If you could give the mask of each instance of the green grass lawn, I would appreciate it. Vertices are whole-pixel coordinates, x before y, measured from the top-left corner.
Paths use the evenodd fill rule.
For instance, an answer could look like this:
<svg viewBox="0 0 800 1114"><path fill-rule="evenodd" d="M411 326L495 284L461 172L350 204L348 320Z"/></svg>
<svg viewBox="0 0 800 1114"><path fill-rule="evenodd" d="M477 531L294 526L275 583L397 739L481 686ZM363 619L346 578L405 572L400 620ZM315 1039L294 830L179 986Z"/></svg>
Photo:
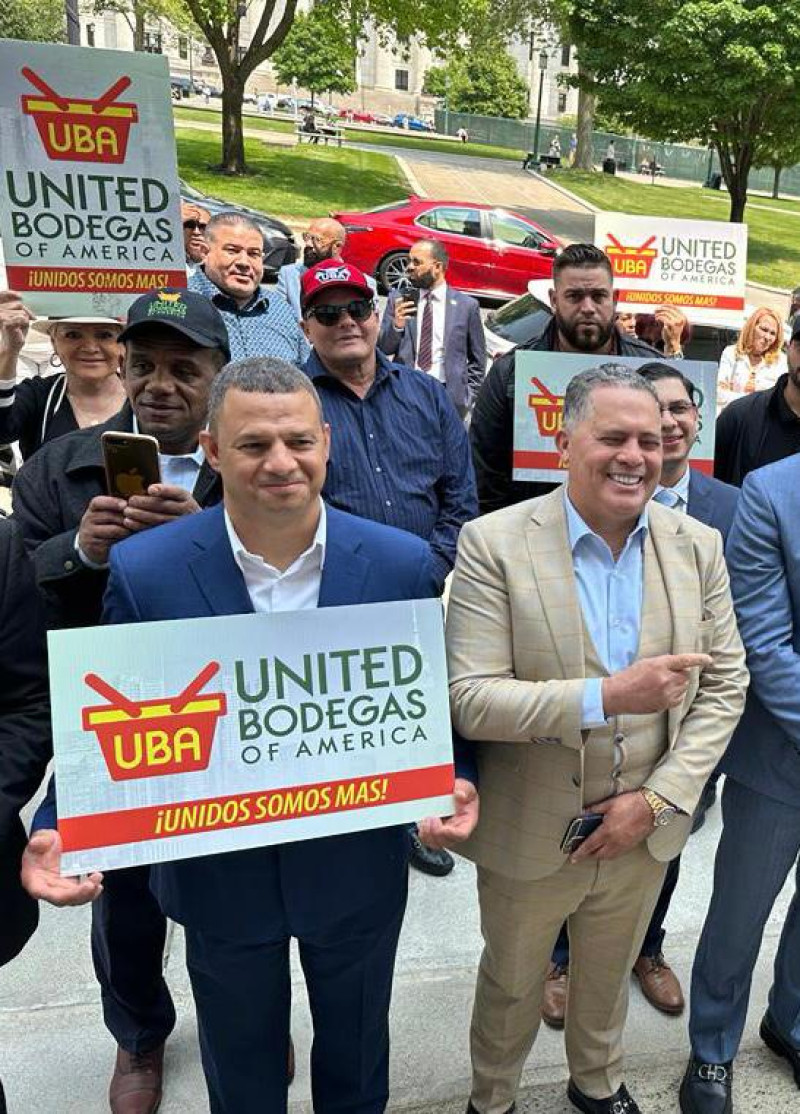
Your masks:
<svg viewBox="0 0 800 1114"><path fill-rule="evenodd" d="M699 188L681 188L631 181L602 174L576 171L559 172L556 181L602 210L637 214L724 221L728 220L729 204L727 196ZM777 203L765 198L753 197L754 207L749 207L745 215L749 233L748 254L748 279L773 286L792 288L800 282L800 223L797 219L757 207L761 205L775 205L788 211L800 209L793 202Z"/></svg>
<svg viewBox="0 0 800 1114"><path fill-rule="evenodd" d="M220 159L220 139L211 133L180 127L176 133L179 169L182 177L194 187L216 197L252 207L276 216L311 218L339 209L366 209L408 196L409 188L393 157L380 153L321 147L269 147L256 140L245 140L245 147L249 173L242 177L225 176L212 168Z"/></svg>
<svg viewBox="0 0 800 1114"><path fill-rule="evenodd" d="M440 138L422 134L408 133L400 129L377 132L366 129L345 128L346 142L420 150L493 159L522 160L525 152L512 149L475 143L463 144L457 140ZM245 113L243 119L244 127L267 131L293 133L295 129L294 122L260 115ZM220 112L215 109L177 107L173 110L177 126L186 121L201 122L219 122Z"/></svg>

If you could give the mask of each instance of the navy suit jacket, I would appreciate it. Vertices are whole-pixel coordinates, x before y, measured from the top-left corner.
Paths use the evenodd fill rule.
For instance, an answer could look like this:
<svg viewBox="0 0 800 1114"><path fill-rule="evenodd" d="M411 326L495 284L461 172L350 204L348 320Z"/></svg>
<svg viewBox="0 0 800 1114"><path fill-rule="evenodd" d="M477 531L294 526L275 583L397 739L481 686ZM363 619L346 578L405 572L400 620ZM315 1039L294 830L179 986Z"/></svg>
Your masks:
<svg viewBox="0 0 800 1114"><path fill-rule="evenodd" d="M404 892L409 846L405 828L392 827L241 852L235 852L163 864L151 869L151 884L164 913L181 923L237 941L263 939L265 933L285 931L281 902L275 900L275 892L290 893L293 905L306 912L310 931L326 919L326 907L362 909L367 893L371 904L397 904ZM128 539L112 548L109 582L104 603L104 623L120 623L247 613L253 610L244 579L234 559L226 532L222 505ZM411 534L328 507L326 553L320 588L319 607L434 597L439 593L427 543ZM336 886L336 903L325 899ZM352 906L346 899L352 886Z"/></svg>
<svg viewBox="0 0 800 1114"><path fill-rule="evenodd" d="M722 535L723 541L727 542L728 535L733 521L740 489L702 473L695 469L690 469L689 487L687 513L704 524L717 529Z"/></svg>
<svg viewBox="0 0 800 1114"><path fill-rule="evenodd" d="M486 374L486 346L479 305L476 299L447 285L444 333L444 376L445 388L462 416L469 408ZM402 332L396 331L393 322L395 304L401 295L392 289L389 294L379 332L378 347L388 356L396 357L398 362L412 368L416 366L417 315L411 316Z"/></svg>
<svg viewBox="0 0 800 1114"><path fill-rule="evenodd" d="M751 789L796 808L800 808L800 530L800 457L793 456L749 473L744 481L726 551L735 607L751 677L744 713L721 764L722 771Z"/></svg>

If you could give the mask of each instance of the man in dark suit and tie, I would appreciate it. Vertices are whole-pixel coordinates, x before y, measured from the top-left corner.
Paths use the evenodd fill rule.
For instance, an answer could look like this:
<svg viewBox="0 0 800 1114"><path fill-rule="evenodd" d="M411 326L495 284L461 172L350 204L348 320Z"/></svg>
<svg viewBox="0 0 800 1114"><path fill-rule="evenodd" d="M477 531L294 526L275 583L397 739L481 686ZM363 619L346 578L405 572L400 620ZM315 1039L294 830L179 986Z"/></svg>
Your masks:
<svg viewBox="0 0 800 1114"><path fill-rule="evenodd" d="M395 290L390 291L377 341L380 350L408 367L414 367L440 379L462 418L467 414L486 373L486 347L479 305L476 299L449 286L446 281L448 254L440 241L424 238L410 248L407 275L412 287L419 292L418 302Z"/></svg>
<svg viewBox="0 0 800 1114"><path fill-rule="evenodd" d="M185 926L188 966L197 1008L202 1058L213 1114L286 1114L290 994L289 941L297 937L313 1014L312 1091L316 1114L383 1114L388 1098L388 1013L395 953L406 902L408 853L405 827L392 827L162 864L152 868L152 886L164 913ZM313 382L293 365L270 357L230 364L215 380L209 406L208 430L200 434L207 459L223 479L224 505L118 544L112 551L103 620L124 623L418 599L439 595L428 543L408 533L325 506L321 499L331 435ZM466 838L477 821L477 797L469 755L461 756L464 777L455 777L456 815L427 822L422 831L436 840ZM56 874L58 836L39 832L40 862L28 857L28 888L45 896Z"/></svg>
<svg viewBox="0 0 800 1114"><path fill-rule="evenodd" d="M718 530L726 540L737 504L738 489L706 475L689 465L689 454L699 434L698 389L675 365L654 361L641 365L639 373L654 385L661 409L663 460L660 480L653 499ZM650 921L634 971L646 999L659 1011L672 1015L682 1013L685 1003L679 980L664 958L665 919L679 876L680 856L669 863L660 895ZM564 926L555 947L544 993L542 1012L543 1020L553 1028L563 1028L568 984L569 940ZM694 831L702 823L706 810L715 799L717 772L709 780L697 810Z"/></svg>

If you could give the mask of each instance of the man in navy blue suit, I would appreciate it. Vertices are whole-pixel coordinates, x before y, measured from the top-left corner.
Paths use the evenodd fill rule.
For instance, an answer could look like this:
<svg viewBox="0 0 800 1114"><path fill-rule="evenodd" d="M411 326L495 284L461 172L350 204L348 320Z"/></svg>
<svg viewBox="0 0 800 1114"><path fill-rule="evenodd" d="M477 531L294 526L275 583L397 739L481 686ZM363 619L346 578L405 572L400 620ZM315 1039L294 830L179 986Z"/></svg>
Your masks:
<svg viewBox="0 0 800 1114"><path fill-rule="evenodd" d="M286 1053L290 1004L289 941L297 937L313 1015L312 1086L315 1114L382 1114L388 1100L388 1013L395 953L406 901L408 858L405 827L388 828L158 865L152 869L152 887L165 913L186 927L187 962L197 1008L202 1058L213 1114L284 1114L287 1109ZM213 382L208 430L200 435L207 460L223 479L224 505L188 518L176 528L155 529L114 547L103 615L110 624L435 597L439 592L428 543L409 534L326 507L321 500L330 435L314 385L301 371L280 360L263 358L230 365ZM432 841L465 839L477 821L477 796L468 759L455 783L455 816L426 822L422 830ZM28 885L44 896L58 863L58 836L39 832L40 860L35 862L28 848Z"/></svg>
<svg viewBox="0 0 800 1114"><path fill-rule="evenodd" d="M793 456L750 472L744 482L726 552L738 624L746 652L751 681L744 712L721 764L726 779L722 797L723 830L717 851L712 896L693 968L689 1032L692 1054L679 1094L682 1114L733 1114L732 1073L746 1019L753 973L767 919L790 871L797 871L800 842L800 558L797 525L800 520L800 458ZM759 1033L766 1046L787 1062L800 1089L800 901L796 890L784 923L774 965L774 979Z"/></svg>
<svg viewBox="0 0 800 1114"><path fill-rule="evenodd" d="M440 379L462 418L468 412L486 373L486 346L479 305L476 299L457 290L445 282L449 256L440 241L424 238L410 248L407 272L409 282L419 293L419 299L411 301L402 291L390 290L379 333L378 346L386 355L395 357L402 365L419 369Z"/></svg>
<svg viewBox="0 0 800 1114"><path fill-rule="evenodd" d="M725 540L731 527L739 493L738 489L706 475L689 465L689 454L700 433L697 388L675 365L654 361L641 365L638 371L654 385L661 408L663 459L660 481L653 499L719 530ZM672 1015L680 1014L686 1005L679 980L664 958L663 947L665 936L664 922L679 876L680 861L680 856L670 862L634 971L646 999L659 1011ZM562 929L554 951L543 998L542 1015L544 1021L553 1028L564 1028L569 958L569 945L566 928ZM709 781L699 806L693 830L697 830L704 818L705 811L714 800L717 773Z"/></svg>

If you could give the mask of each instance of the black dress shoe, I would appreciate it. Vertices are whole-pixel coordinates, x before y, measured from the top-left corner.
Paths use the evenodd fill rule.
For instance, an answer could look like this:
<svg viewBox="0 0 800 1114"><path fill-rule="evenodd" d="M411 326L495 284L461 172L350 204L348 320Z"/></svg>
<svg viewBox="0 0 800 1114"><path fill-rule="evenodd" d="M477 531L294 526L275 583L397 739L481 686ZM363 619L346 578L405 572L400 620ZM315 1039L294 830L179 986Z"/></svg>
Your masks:
<svg viewBox="0 0 800 1114"><path fill-rule="evenodd" d="M466 1114L479 1114L479 1113L470 1101L467 1107ZM506 1110L506 1114L515 1114L516 1108L515 1102Z"/></svg>
<svg viewBox="0 0 800 1114"><path fill-rule="evenodd" d="M732 1062L724 1063L706 1063L693 1057L689 1062L679 1092L680 1111L684 1114L733 1114L732 1091Z"/></svg>
<svg viewBox="0 0 800 1114"><path fill-rule="evenodd" d="M800 1090L800 1051L792 1045L782 1036L778 1033L771 1015L767 1012L763 1017L760 1027L760 1037L770 1050L788 1061L793 1070L796 1085Z"/></svg>
<svg viewBox="0 0 800 1114"><path fill-rule="evenodd" d="M455 864L452 856L445 850L437 850L429 848L423 844L415 832L410 832L409 837L411 845L409 860L411 866L422 872L433 876L442 877L448 875L453 869Z"/></svg>
<svg viewBox="0 0 800 1114"><path fill-rule="evenodd" d="M582 1093L570 1078L567 1088L567 1096L572 1105L585 1114L641 1114L641 1110L631 1096L624 1084L611 1097L600 1099L594 1099Z"/></svg>

